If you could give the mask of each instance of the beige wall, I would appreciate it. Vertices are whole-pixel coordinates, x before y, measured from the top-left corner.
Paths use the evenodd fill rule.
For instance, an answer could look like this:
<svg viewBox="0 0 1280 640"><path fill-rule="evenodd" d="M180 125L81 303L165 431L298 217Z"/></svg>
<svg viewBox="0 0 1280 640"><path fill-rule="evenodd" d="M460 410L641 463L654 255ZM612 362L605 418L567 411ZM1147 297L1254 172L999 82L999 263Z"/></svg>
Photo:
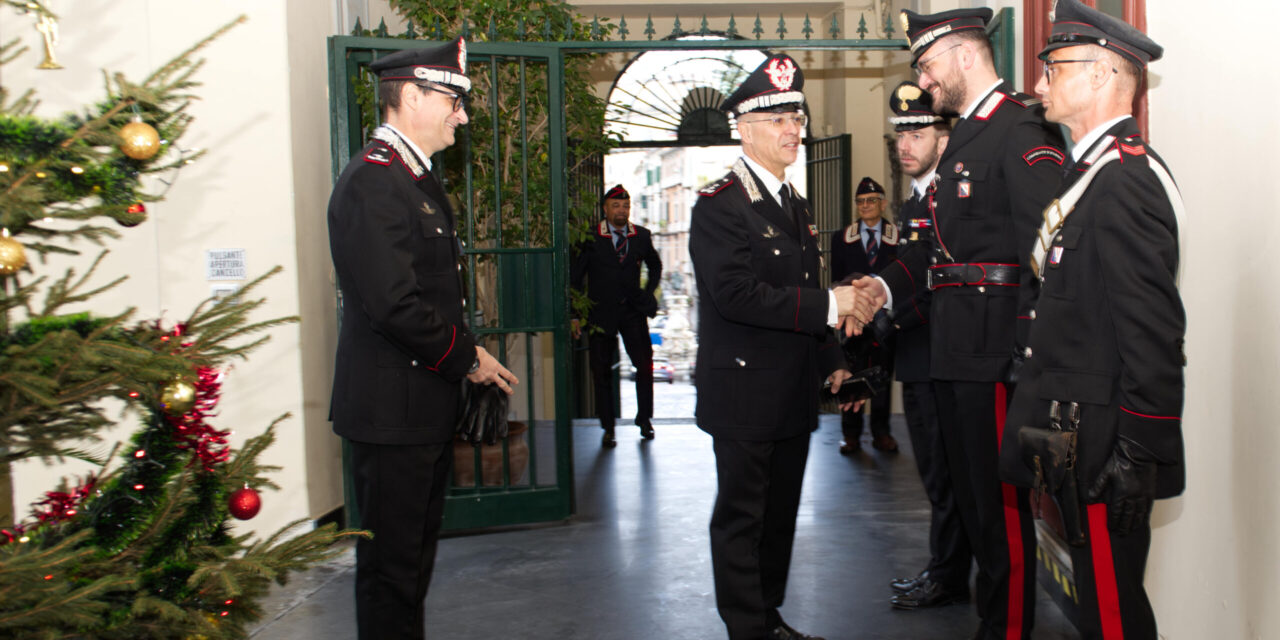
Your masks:
<svg viewBox="0 0 1280 640"><path fill-rule="evenodd" d="M56 116L102 98L101 68L123 72L135 82L198 40L243 12L251 18L206 49L190 114L196 118L182 144L208 150L206 157L182 170L164 202L149 204L150 221L124 233L100 271L99 282L126 272L132 277L122 286L93 300L88 307L106 315L136 305L139 317L179 321L211 291L204 270L204 251L215 248L245 248L251 277L281 264L286 270L258 291L268 299L258 318L302 314L304 322L271 331L272 341L228 374L215 426L232 430L235 445L260 433L275 416L288 412L294 415L278 427L278 441L259 461L284 468L271 477L282 489L264 493L264 511L241 527L266 533L295 518L314 518L342 503L337 441L329 432L326 416L334 317L323 214L330 183L324 37L331 32L332 10L311 1L267 2L231 0L216 2L137 0L76 0L74 9L62 2L58 55L63 71L36 71L40 41L29 20L4 8L0 40L21 37L33 50L4 67L4 85L11 89L34 87L42 100L39 115ZM29 503L56 485L60 476L89 470L78 464L53 467L30 461L15 468L15 502L18 515L27 514ZM126 416L113 436L126 439L139 425L135 416ZM67 264L84 264L85 260L59 260L43 271L59 275Z"/></svg>
<svg viewBox="0 0 1280 640"><path fill-rule="evenodd" d="M1280 182L1275 181L1269 163L1280 141L1280 127L1274 117L1252 117L1250 104L1270 113L1280 96L1269 68L1273 59L1270 43L1247 32L1202 28L1215 14L1205 14L1203 5L1185 0L1148 1L1148 32L1166 48L1166 59L1152 64L1151 143L1168 163L1185 199L1189 221L1183 232L1182 290L1188 318L1185 424L1188 487L1184 497L1160 505L1147 578L1164 635L1174 638L1280 638L1280 580L1276 577L1280 562L1274 537L1280 521L1280 466L1276 462L1280 447L1280 396L1274 389L1280 373L1280 341L1277 337L1278 305L1269 269L1280 234ZM1274 24L1280 17L1278 5L1256 1L1236 4L1233 15L1248 15L1251 24ZM1247 101L1232 98L1239 92L1250 97Z"/></svg>

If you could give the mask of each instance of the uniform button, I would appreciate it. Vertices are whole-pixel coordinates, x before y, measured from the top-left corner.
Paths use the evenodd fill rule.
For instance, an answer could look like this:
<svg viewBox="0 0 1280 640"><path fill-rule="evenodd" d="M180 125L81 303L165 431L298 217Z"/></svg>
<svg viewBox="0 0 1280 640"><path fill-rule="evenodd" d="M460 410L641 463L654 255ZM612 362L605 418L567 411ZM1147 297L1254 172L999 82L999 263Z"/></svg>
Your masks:
<svg viewBox="0 0 1280 640"><path fill-rule="evenodd" d="M901 330L901 328L900 324L895 324L893 325L895 330Z"/></svg>
<svg viewBox="0 0 1280 640"><path fill-rule="evenodd" d="M1030 319L1035 320L1036 318L1036 312L1033 308L1033 310L1031 310L1029 315Z"/></svg>
<svg viewBox="0 0 1280 640"><path fill-rule="evenodd" d="M462 270L462 266L460 263L457 267L459 272Z"/></svg>
<svg viewBox="0 0 1280 640"><path fill-rule="evenodd" d="M773 253L775 254L773 255L780 255L780 250L778 249L774 249Z"/></svg>
<svg viewBox="0 0 1280 640"><path fill-rule="evenodd" d="M418 366L418 361L416 360L412 360L411 362L411 366L416 367Z"/></svg>
<svg viewBox="0 0 1280 640"><path fill-rule="evenodd" d="M1024 350L1024 354L1026 358L1031 358L1032 356L1032 348L1027 346Z"/></svg>
<svg viewBox="0 0 1280 640"><path fill-rule="evenodd" d="M443 233L443 229L438 227L435 229L437 233Z"/></svg>
<svg viewBox="0 0 1280 640"><path fill-rule="evenodd" d="M981 293L985 293L985 287L983 286L979 286L978 288L978 292Z"/></svg>
<svg viewBox="0 0 1280 640"><path fill-rule="evenodd" d="M809 272L805 272L804 275L805 280L807 280L810 278L810 274Z"/></svg>
<svg viewBox="0 0 1280 640"><path fill-rule="evenodd" d="M936 257L931 257L930 262L931 260L931 264L935 264L936 265L938 261Z"/></svg>
<svg viewBox="0 0 1280 640"><path fill-rule="evenodd" d="M741 367L745 367L746 366L746 362L740 358L735 358L735 362Z"/></svg>

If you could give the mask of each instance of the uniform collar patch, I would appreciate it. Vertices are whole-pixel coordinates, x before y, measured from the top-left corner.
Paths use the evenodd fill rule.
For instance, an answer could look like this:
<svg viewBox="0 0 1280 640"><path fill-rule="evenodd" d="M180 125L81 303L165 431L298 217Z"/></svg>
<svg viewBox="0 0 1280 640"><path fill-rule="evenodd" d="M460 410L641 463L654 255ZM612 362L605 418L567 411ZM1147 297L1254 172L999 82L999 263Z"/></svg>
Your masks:
<svg viewBox="0 0 1280 640"><path fill-rule="evenodd" d="M732 171L739 179L750 200L753 204L762 201L763 197L755 178L753 176L742 158L740 158L732 165Z"/></svg>
<svg viewBox="0 0 1280 640"><path fill-rule="evenodd" d="M411 173L416 180L422 178L425 174L425 169L417 156L393 130L385 126L380 126L374 130L372 137L392 148L401 161Z"/></svg>
<svg viewBox="0 0 1280 640"><path fill-rule="evenodd" d="M1007 95L1000 91L994 91L986 100L974 115L977 120L987 120L997 109Z"/></svg>

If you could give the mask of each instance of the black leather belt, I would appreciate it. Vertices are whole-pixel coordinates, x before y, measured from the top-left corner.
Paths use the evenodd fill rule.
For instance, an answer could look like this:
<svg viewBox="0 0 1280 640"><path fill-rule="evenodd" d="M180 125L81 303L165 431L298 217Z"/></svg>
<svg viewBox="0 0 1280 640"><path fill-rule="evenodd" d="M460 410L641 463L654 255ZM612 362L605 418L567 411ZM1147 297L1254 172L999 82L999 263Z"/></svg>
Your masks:
<svg viewBox="0 0 1280 640"><path fill-rule="evenodd" d="M944 287L993 285L998 286L1019 286L1019 275L1020 269L1018 265L990 263L964 263L931 266L927 273L927 283L930 290Z"/></svg>

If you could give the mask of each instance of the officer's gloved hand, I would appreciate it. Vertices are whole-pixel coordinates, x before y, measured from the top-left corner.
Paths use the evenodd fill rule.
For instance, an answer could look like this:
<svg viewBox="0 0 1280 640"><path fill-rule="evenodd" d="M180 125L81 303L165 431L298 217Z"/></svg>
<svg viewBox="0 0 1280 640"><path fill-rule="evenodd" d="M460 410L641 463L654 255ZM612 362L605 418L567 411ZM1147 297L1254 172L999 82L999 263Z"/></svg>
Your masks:
<svg viewBox="0 0 1280 640"><path fill-rule="evenodd" d="M1016 345L1013 352L1007 382L1012 385L1016 385L1019 381L1020 373L1021 368L1025 365L1026 359L1026 348Z"/></svg>
<svg viewBox="0 0 1280 640"><path fill-rule="evenodd" d="M1108 528L1119 535L1126 535L1147 522L1156 495L1157 461L1153 455L1135 442L1119 435L1116 444L1100 475L1089 490L1088 501L1092 503L1103 502L1107 504Z"/></svg>
<svg viewBox="0 0 1280 640"><path fill-rule="evenodd" d="M891 336L896 330L890 317L887 311L882 309L876 313L868 327L876 342L882 345L886 344Z"/></svg>

